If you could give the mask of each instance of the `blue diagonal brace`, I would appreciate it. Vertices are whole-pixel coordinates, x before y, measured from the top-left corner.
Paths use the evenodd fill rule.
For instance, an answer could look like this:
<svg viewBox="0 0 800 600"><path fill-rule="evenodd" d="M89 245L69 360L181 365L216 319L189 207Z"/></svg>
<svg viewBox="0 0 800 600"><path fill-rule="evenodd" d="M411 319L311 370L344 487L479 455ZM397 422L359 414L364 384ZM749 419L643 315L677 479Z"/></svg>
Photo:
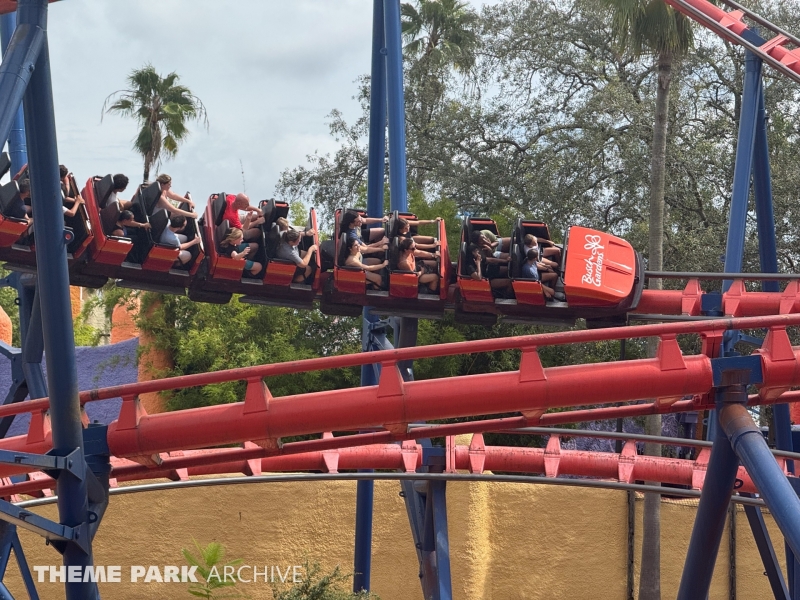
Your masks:
<svg viewBox="0 0 800 600"><path fill-rule="evenodd" d="M0 464L4 464L17 465L29 467L34 467L38 470L67 470L80 479L83 479L84 470L78 462L79 454L74 452L65 457L50 455L33 454L29 453L4 450L0 450Z"/></svg>
<svg viewBox="0 0 800 600"><path fill-rule="evenodd" d="M30 600L39 600L39 596L29 567L26 559L18 536L15 530L12 542L17 563Z"/></svg>
<svg viewBox="0 0 800 600"><path fill-rule="evenodd" d="M10 592L2 582L0 582L0 600L14 600L14 598L11 594Z"/></svg>
<svg viewBox="0 0 800 600"><path fill-rule="evenodd" d="M765 569L774 597L780 600L790 600L789 591L768 532L760 507L745 505L745 513Z"/></svg>
<svg viewBox="0 0 800 600"><path fill-rule="evenodd" d="M17 563L30 600L40 600L18 536L16 526L4 521L0 521L0 580L4 579L5 574L12 549L14 551ZM0 600L12 597L4 585L0 582ZM8 594L6 597L2 594Z"/></svg>
<svg viewBox="0 0 800 600"><path fill-rule="evenodd" d="M51 542L75 542L79 545L83 545L82 537L77 529L51 521L34 513L27 511L4 500L0 500L0 519L17 526L38 534Z"/></svg>
<svg viewBox="0 0 800 600"><path fill-rule="evenodd" d="M0 64L0 98L4 99L3 107L0 113L0 140L8 140L15 119L38 58L45 41L45 32L39 27L31 24L21 23L17 27Z"/></svg>

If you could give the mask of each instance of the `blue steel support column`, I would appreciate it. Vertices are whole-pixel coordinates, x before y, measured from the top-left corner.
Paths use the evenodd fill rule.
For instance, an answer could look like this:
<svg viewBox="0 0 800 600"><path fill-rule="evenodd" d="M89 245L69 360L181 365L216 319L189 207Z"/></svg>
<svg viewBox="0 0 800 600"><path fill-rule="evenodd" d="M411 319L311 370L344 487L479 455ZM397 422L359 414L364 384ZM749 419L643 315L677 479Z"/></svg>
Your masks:
<svg viewBox="0 0 800 600"><path fill-rule="evenodd" d="M737 146L729 223L725 259L725 272L741 272L747 211L753 165L753 154L755 143L761 83L762 61L750 52L746 51L745 71ZM723 292L730 287L731 281L724 281Z"/></svg>
<svg viewBox="0 0 800 600"><path fill-rule="evenodd" d="M389 170L391 210L408 211L407 188L405 122L402 57L402 42L400 12L400 0L385 0L386 69L388 101L389 153ZM432 482L427 487L426 506L431 510L432 522L426 522L422 528L426 533L435 535L435 546L430 549L435 551L437 563L433 571L421 563L421 573L423 590L433 591L435 600L448 600L452 597L444 483L436 487ZM400 348L416 345L417 319L402 318L399 333ZM418 493L413 482L403 482L402 487L413 528L414 515L419 516L409 500ZM405 380L413 379L411 363L402 365L401 372ZM425 581L434 577L436 581Z"/></svg>
<svg viewBox="0 0 800 600"><path fill-rule="evenodd" d="M402 42L400 12L400 0L384 0L384 7L386 54L387 102L389 138L389 171L391 206L392 210L407 211L407 204L405 116L403 81L402 52Z"/></svg>
<svg viewBox="0 0 800 600"><path fill-rule="evenodd" d="M753 154L753 181L759 245L759 253L761 272L768 273L777 273L778 269L771 175L766 125L766 117L763 86L763 81L759 78L758 95L758 108L756 118L756 127ZM769 292L779 292L779 281L763 281L761 290Z"/></svg>
<svg viewBox="0 0 800 600"><path fill-rule="evenodd" d="M778 272L778 267L769 153L763 83L759 87L755 142L754 149L753 181L758 231L760 264L762 272ZM787 403L773 406L776 447L780 450L793 451L790 411ZM792 596L796 598L799 591L794 584L794 571L800 571L800 567L790 547L786 543L787 567L789 586ZM763 281L762 291L775 292L779 291L779 283L775 281ZM787 461L787 466L790 473L795 473L794 461Z"/></svg>
<svg viewBox="0 0 800 600"><path fill-rule="evenodd" d="M35 71L34 67L45 43L45 29L44 24L26 22L20 19L0 65L0 96L3 100L3 105L0 111L0 138L4 143L8 138L18 114L18 110L27 86Z"/></svg>
<svg viewBox="0 0 800 600"><path fill-rule="evenodd" d="M13 121L8 139L9 152L11 159L11 171L12 175L18 172L27 162L27 149L25 140L23 110L21 104ZM16 13L10 13L5 15L0 16L0 43L4 57L6 50L16 27Z"/></svg>
<svg viewBox="0 0 800 600"><path fill-rule="evenodd" d="M52 430L53 453L64 456L78 449L79 461L84 465L83 444L70 299L58 163L56 133L48 47L46 38L24 96L26 132L29 145L29 157L38 271L38 292L41 305L48 308L42 312L44 346L46 356ZM92 564L91 539L88 523L88 497L86 480L62 471L57 480L58 506L61 523L78 529L80 533L79 543L66 543L63 548L63 564L67 567L80 567L82 573ZM26 26L46 31L47 15L47 0L18 0L18 28ZM91 582L66 582L65 587L67 600L93 600L98 597L96 584Z"/></svg>
<svg viewBox="0 0 800 600"><path fill-rule="evenodd" d="M743 402L724 407L720 414L720 424L729 439L732 446L754 483L795 555L800 554L800 499L773 456L760 430L753 421Z"/></svg>
<svg viewBox="0 0 800 600"><path fill-rule="evenodd" d="M707 598L727 514L728 505L733 488L739 463L728 439L720 425L720 411L724 402L747 400L746 385L736 384L717 391L717 400L714 441L693 529L677 598L681 600L695 600L699 598Z"/></svg>
<svg viewBox="0 0 800 600"><path fill-rule="evenodd" d="M385 63L384 54L384 19L383 0L373 0L373 26L370 91L370 117L367 194L367 214L373 218L383 214L385 149L386 109ZM370 589L372 528L374 492L374 482L365 480L357 482L353 592ZM374 365L363 365L361 371L361 386L377 385ZM362 316L363 340L369 340L368 329L377 318L369 314L369 308L365 308ZM362 351L369 351L365 346Z"/></svg>

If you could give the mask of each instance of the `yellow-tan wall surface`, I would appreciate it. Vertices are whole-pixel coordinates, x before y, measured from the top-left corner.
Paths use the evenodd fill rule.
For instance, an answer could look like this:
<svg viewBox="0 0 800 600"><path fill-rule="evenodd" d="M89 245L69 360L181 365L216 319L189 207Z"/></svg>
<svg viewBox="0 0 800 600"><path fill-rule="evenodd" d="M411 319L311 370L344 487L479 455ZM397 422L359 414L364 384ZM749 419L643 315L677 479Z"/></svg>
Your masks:
<svg viewBox="0 0 800 600"><path fill-rule="evenodd" d="M625 492L538 485L458 482L448 484L447 497L453 591L456 600L625 599L627 551L627 496ZM113 496L94 545L96 565L122 565L123 581L129 580L130 565L182 565L181 548L191 548L193 538L204 544L217 540L226 546L229 559L239 558L247 565L301 565L305 557L318 561L328 570L339 564L348 572L352 570L355 493L355 482L307 483L267 483L181 489ZM377 481L375 488L372 588L384 600L421 600L417 560L398 483ZM662 597L675 598L695 512L695 501L662 501ZM766 577L741 508L736 517L736 598L751 600L771 597ZM101 584L101 597L111 600L174 599L191 598L184 583ZM710 594L711 599L729 600L730 532L726 527ZM21 531L22 544L31 565L60 565L60 557L35 535ZM240 584L238 588L254 599L272 599L268 584ZM37 584L42 600L63 598L63 584ZM5 580L15 597L25 597L13 561ZM641 543L642 498L636 500L635 542L638 554ZM779 555L783 554L781 537L770 515L764 513ZM34 509L48 518L57 517L54 505Z"/></svg>

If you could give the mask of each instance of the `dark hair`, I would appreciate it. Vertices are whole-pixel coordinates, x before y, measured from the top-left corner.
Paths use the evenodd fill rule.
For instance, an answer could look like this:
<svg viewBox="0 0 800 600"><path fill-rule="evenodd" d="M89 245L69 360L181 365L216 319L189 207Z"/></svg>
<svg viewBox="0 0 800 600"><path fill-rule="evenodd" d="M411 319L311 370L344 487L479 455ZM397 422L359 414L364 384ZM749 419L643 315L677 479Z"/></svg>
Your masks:
<svg viewBox="0 0 800 600"><path fill-rule="evenodd" d="M468 247L468 256L471 257L476 251L480 252L482 251L481 247L475 244L470 244Z"/></svg>
<svg viewBox="0 0 800 600"><path fill-rule="evenodd" d="M115 174L112 179L113 183L113 189L116 190L121 191L125 190L129 183L129 179L126 175L122 174Z"/></svg>
<svg viewBox="0 0 800 600"><path fill-rule="evenodd" d="M399 246L400 250L404 252L410 249L414 241L412 238L404 238L399 242Z"/></svg>
<svg viewBox="0 0 800 600"><path fill-rule="evenodd" d="M409 223L405 218L398 218L397 223L397 228L398 230L410 224Z"/></svg>
<svg viewBox="0 0 800 600"><path fill-rule="evenodd" d="M25 179L20 181L19 180L18 186L21 194L30 192L30 181L29 179Z"/></svg>
<svg viewBox="0 0 800 600"><path fill-rule="evenodd" d="M62 179L66 176L67 176L69 172L68 168L65 165L61 164L63 165L59 165L59 173L60 179Z"/></svg>
<svg viewBox="0 0 800 600"><path fill-rule="evenodd" d="M292 242L297 240L301 237L299 233L300 232L298 232L294 230L290 229L285 232L284 236L287 241Z"/></svg>
<svg viewBox="0 0 800 600"><path fill-rule="evenodd" d="M341 225L343 231L349 228L352 223L356 220L359 215L358 211L351 210L347 210L342 218Z"/></svg>
<svg viewBox="0 0 800 600"><path fill-rule="evenodd" d="M134 214L129 210L122 210L119 214L119 218L118 220L122 221L126 221L133 220L134 218Z"/></svg>
<svg viewBox="0 0 800 600"><path fill-rule="evenodd" d="M526 254L526 259L529 261L536 260L538 257L538 251L535 249L529 249Z"/></svg>
<svg viewBox="0 0 800 600"><path fill-rule="evenodd" d="M175 215L170 218L170 226L176 228L183 227L186 223L186 217L182 215Z"/></svg>
<svg viewBox="0 0 800 600"><path fill-rule="evenodd" d="M347 237L344 243L340 244L339 250L338 257L339 264L344 264L347 259L349 255L350 250L354 244L357 244L357 239Z"/></svg>
<svg viewBox="0 0 800 600"><path fill-rule="evenodd" d="M470 238L471 242L475 245L479 244L482 234L479 230L474 230L471 234Z"/></svg>

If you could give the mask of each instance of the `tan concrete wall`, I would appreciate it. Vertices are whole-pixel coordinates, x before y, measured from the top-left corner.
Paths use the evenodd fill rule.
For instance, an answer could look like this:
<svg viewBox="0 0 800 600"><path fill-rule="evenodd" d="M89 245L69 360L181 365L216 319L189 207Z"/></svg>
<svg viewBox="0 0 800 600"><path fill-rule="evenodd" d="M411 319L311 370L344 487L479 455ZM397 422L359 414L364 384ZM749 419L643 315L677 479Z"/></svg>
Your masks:
<svg viewBox="0 0 800 600"><path fill-rule="evenodd" d="M626 587L627 535L627 498L624 492L519 484L451 483L447 490L453 590L457 600L549 600L562 598L624 600ZM114 496L94 545L96 564L123 566L123 581L128 579L129 565L183 565L180 549L191 546L193 537L203 544L216 540L226 545L229 558L240 558L248 565L295 565L307 556L330 569L338 563L347 571L352 570L355 482L262 484L187 489ZM375 489L372 589L384 600L421 600L417 563L398 483L378 482ZM664 598L675 598L697 502L664 501L662 505L662 590ZM749 600L772 597L743 512L737 514L737 598ZM190 598L183 584L120 584L101 584L102 597L123 600ZM726 528L717 563L710 600L729 600L729 532ZM60 557L33 535L22 531L23 546L31 564L58 565ZM271 599L270 587L260 583L240 586L253 599ZM61 584L38 584L42 600L64 598ZM15 597L24 597L13 565L6 579ZM637 578L641 528L642 498L636 501ZM765 515L774 540L782 540L770 516ZM36 510L52 519L56 514L54 506ZM779 556L783 554L782 541L777 542Z"/></svg>

